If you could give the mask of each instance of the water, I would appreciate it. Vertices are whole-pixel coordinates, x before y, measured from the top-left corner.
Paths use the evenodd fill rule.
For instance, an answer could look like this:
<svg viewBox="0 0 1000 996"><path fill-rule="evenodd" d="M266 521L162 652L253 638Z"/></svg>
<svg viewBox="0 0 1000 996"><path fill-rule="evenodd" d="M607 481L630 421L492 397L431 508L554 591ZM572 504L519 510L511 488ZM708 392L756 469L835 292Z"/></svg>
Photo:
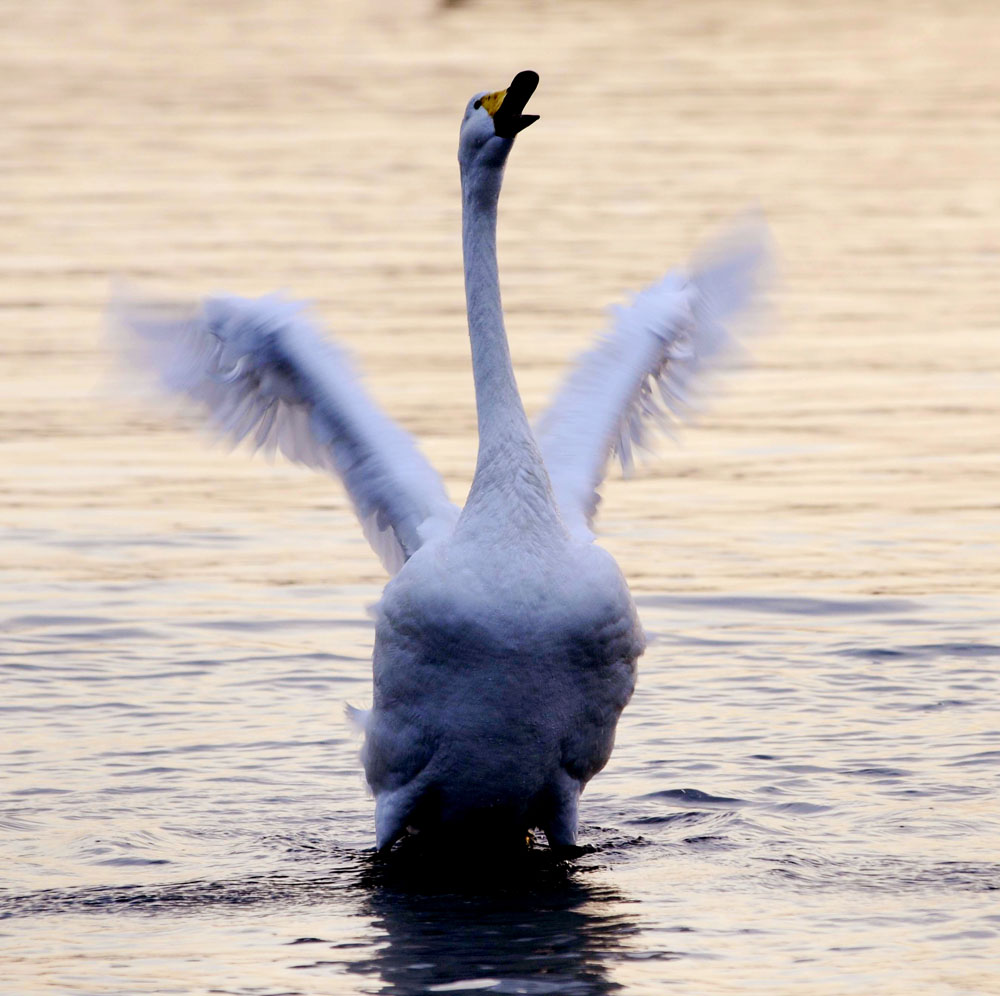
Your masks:
<svg viewBox="0 0 1000 996"><path fill-rule="evenodd" d="M3 526L0 734L0 991L6 994L297 993L970 993L1000 992L1000 769L997 419L1000 407L997 75L991 46L1000 18L990 4L841 6L806 11L780 3L473 4L451 8L343 5L17 6L4 17L5 176L0 431ZM205 447L191 415L110 398L100 320L110 273L123 272L173 292L288 290L308 297L356 354L378 399L418 436L460 501L474 465L474 418L463 324L454 144L467 93L500 84L526 65L539 69L538 122L514 150L501 209L501 263L513 349L527 406L536 411L608 302L688 252L721 219L759 201L783 254L774 326L698 426L628 480L606 485L599 531L631 580L651 642L610 764L583 796L581 857L556 863L540 850L518 867L378 866L372 859L372 813L342 703L368 700L372 604L383 580L338 486L307 472Z"/></svg>
<svg viewBox="0 0 1000 996"><path fill-rule="evenodd" d="M586 794L581 837L593 850L565 866L539 859L516 874L494 876L489 854L479 875L449 869L382 871L372 860L371 806L360 784L356 743L337 714L341 701L364 699L370 626L357 609L360 594L293 586L264 590L234 606L220 585L150 584L93 585L68 616L42 615L25 603L8 626L14 652L5 673L4 722L17 732L5 763L3 932L10 992L381 992L472 991L551 993L698 991L991 991L999 926L996 675L1000 646L984 641L986 606L964 600L840 599L639 595L640 606L654 639L612 763Z"/></svg>

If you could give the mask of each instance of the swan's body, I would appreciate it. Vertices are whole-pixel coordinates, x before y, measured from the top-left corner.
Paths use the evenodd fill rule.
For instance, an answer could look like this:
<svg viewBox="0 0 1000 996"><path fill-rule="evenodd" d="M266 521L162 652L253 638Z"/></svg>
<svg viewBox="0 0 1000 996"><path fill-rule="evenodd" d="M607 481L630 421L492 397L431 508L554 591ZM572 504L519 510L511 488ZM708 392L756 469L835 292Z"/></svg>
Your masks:
<svg viewBox="0 0 1000 996"><path fill-rule="evenodd" d="M552 846L575 843L578 799L586 782L608 762L618 717L631 696L644 638L626 583L612 558L593 543L590 524L607 461L614 450L626 464L633 444L642 442L644 418L680 413L683 385L726 341L720 320L747 302L760 250L750 244L689 276L672 274L619 313L616 330L583 359L536 430L530 428L516 386L502 317L495 248L497 198L513 136L535 118L521 114L538 78L522 72L505 92L475 96L468 106L460 135L466 289L479 427L479 456L468 499L460 513L408 435L375 409L338 350L322 341L298 307L271 297L256 301L227 297L211 299L187 322L167 320L130 301L118 313L170 386L205 402L226 431L341 476L373 545L393 577L376 610L373 707L365 716L365 773L376 798L376 843L385 850L411 828L493 839L523 839L526 830L541 827ZM652 398L657 387L668 412Z"/></svg>

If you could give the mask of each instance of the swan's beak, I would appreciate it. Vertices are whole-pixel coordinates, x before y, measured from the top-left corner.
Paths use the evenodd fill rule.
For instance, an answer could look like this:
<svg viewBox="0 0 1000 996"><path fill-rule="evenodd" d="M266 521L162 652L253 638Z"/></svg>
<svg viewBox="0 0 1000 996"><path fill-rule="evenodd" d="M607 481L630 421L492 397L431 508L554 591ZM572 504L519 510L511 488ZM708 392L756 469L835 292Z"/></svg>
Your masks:
<svg viewBox="0 0 1000 996"><path fill-rule="evenodd" d="M507 89L490 94L482 98L482 104L492 116L496 135L505 138L511 138L538 119L539 115L524 115L522 111L538 85L539 80L538 73L527 70L518 73Z"/></svg>

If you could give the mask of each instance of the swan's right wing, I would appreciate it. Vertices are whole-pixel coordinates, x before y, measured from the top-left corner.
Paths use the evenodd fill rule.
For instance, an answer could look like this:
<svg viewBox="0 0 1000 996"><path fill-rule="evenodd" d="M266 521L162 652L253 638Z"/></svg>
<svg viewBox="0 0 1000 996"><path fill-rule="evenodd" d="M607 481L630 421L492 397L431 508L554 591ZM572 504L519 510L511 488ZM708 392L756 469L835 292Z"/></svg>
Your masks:
<svg viewBox="0 0 1000 996"><path fill-rule="evenodd" d="M380 411L359 382L343 351L324 339L304 312L303 305L273 295L255 299L219 295L182 312L120 293L112 305L112 319L125 335L122 348L133 361L156 372L165 388L199 401L218 428L235 443L249 437L255 449L278 450L293 461L332 472L342 479L371 545L389 572L394 573L424 542L453 523L459 511L448 499L440 478L417 449L411 436Z"/></svg>
<svg viewBox="0 0 1000 996"><path fill-rule="evenodd" d="M761 223L732 234L693 263L688 272L673 272L636 295L630 304L616 309L614 328L580 358L536 426L536 434L563 519L574 534L587 535L599 501L598 491L611 456L617 456L626 472L632 467L634 450L647 447L652 426L669 433L672 426L692 414L693 393L702 374L733 345L729 323L755 301L769 255L766 231Z"/></svg>

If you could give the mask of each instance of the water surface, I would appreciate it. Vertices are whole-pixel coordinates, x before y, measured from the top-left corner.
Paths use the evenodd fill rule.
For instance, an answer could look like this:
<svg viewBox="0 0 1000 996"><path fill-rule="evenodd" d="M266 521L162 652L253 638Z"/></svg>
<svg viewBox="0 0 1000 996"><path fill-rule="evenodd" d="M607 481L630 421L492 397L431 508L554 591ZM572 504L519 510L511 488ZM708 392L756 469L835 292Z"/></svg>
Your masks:
<svg viewBox="0 0 1000 996"><path fill-rule="evenodd" d="M9 6L1 41L7 194L1 287L0 498L3 509L0 735L0 991L13 994L554 993L970 994L1000 991L999 542L1000 316L996 11L990 3L816 7L776 3L336 4ZM357 356L379 401L413 432L461 501L475 461L474 415L462 300L455 139L466 96L530 65L540 72L539 123L517 141L501 208L501 267L513 350L527 406L535 412L612 301L686 255L725 218L758 203L782 252L773 326L697 426L603 496L599 532L630 578L651 643L610 764L584 795L580 857L559 863L540 850L516 867L381 866L372 861L372 811L342 704L369 700L372 604L384 580L337 485L308 472L208 447L192 414L124 399L110 387L101 315L113 272L173 293L288 291L306 297Z"/></svg>

